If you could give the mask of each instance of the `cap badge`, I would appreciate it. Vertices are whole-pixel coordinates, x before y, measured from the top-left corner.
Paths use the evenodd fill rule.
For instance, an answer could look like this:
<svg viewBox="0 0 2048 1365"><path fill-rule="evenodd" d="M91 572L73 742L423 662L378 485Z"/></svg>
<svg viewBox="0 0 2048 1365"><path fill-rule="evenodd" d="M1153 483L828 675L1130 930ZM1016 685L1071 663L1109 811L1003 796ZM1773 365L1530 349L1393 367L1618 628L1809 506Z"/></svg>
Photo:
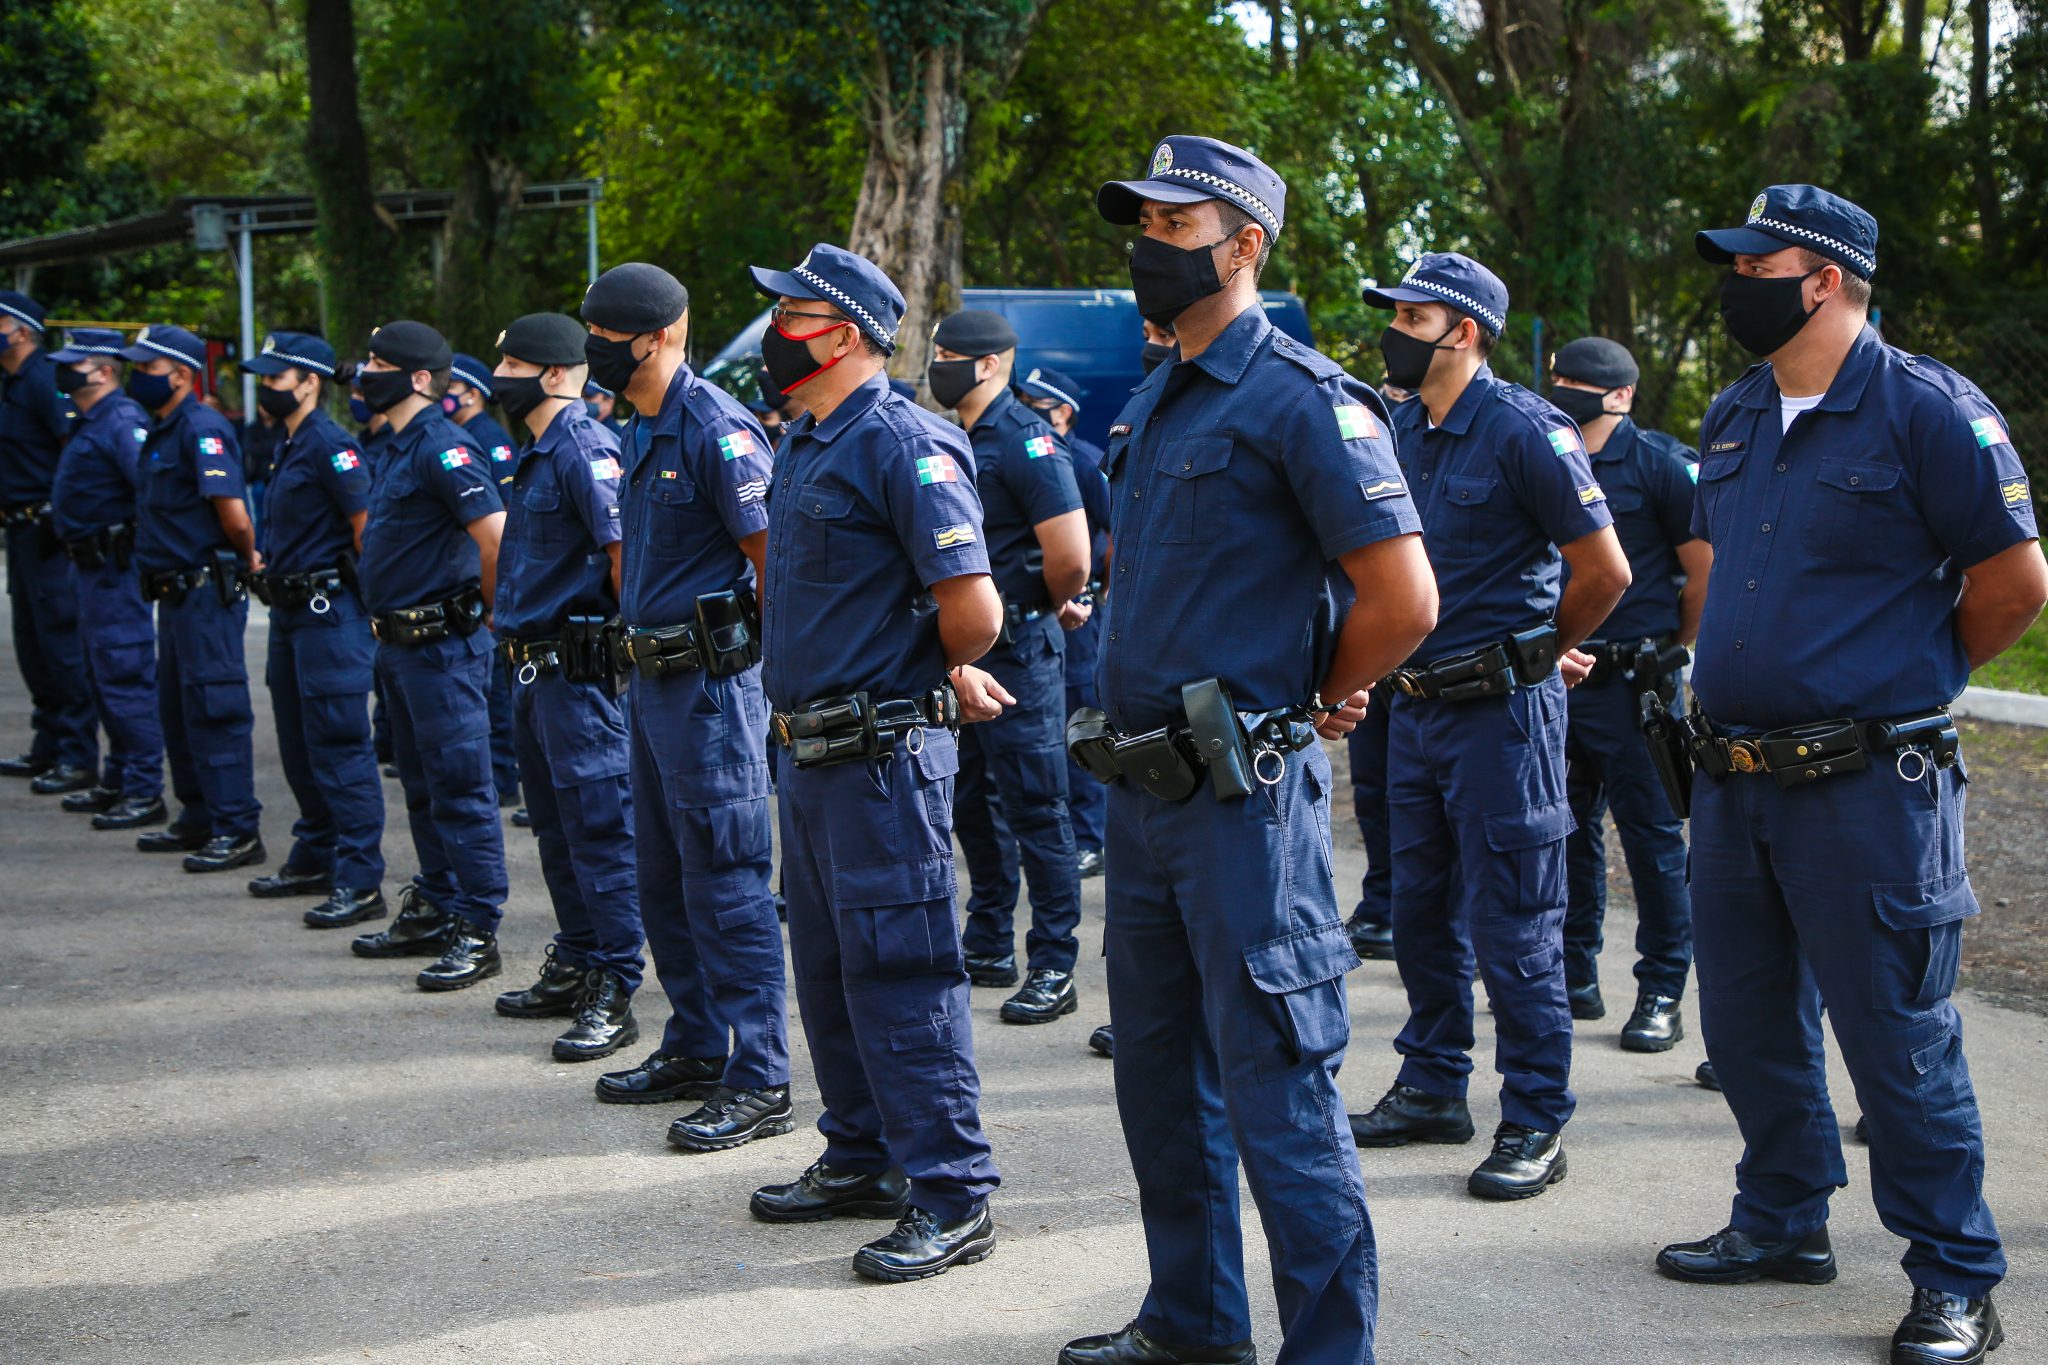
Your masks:
<svg viewBox="0 0 2048 1365"><path fill-rule="evenodd" d="M151 329L147 325L138 331L134 342L139 345L149 338Z"/></svg>
<svg viewBox="0 0 2048 1365"><path fill-rule="evenodd" d="M506 332L502 329L497 336L495 344L498 348L502 349Z"/></svg>
<svg viewBox="0 0 2048 1365"><path fill-rule="evenodd" d="M1150 174L1156 176L1166 173L1172 168L1174 161L1173 152L1170 144L1162 142L1156 150L1152 164Z"/></svg>
<svg viewBox="0 0 2048 1365"><path fill-rule="evenodd" d="M276 352L276 339L274 335L266 337L262 350L264 354L271 354Z"/></svg>
<svg viewBox="0 0 2048 1365"><path fill-rule="evenodd" d="M1402 277L1402 281L1404 284L1413 279L1419 272L1423 263L1419 258L1416 262L1412 263Z"/></svg>
<svg viewBox="0 0 2048 1365"><path fill-rule="evenodd" d="M1768 199L1767 193L1760 193L1753 201L1749 209L1748 216L1748 221L1755 221L1763 217L1766 211Z"/></svg>

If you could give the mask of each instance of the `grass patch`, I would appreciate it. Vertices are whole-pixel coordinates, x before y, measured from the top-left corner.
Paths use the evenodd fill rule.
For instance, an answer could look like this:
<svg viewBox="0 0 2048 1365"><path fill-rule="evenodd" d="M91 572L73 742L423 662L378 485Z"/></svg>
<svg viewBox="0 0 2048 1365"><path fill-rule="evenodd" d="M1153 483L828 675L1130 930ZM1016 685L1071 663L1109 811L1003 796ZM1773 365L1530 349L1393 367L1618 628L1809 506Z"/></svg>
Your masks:
<svg viewBox="0 0 2048 1365"><path fill-rule="evenodd" d="M2002 655L1975 671L1970 679L1973 684L2003 690L2048 695L2048 616L2033 625L2026 634Z"/></svg>

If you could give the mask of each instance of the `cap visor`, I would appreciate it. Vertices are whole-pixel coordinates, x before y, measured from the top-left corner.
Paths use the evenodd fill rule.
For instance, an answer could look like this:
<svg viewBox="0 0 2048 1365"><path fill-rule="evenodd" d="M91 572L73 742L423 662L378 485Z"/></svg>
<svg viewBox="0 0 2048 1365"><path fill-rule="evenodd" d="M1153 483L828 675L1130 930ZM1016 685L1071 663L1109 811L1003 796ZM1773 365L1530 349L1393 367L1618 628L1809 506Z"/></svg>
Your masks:
<svg viewBox="0 0 2048 1365"><path fill-rule="evenodd" d="M1773 253L1795 244L1777 236L1749 227L1698 231L1696 235L1696 248L1701 258L1714 263L1730 263L1739 254L1764 255Z"/></svg>
<svg viewBox="0 0 2048 1365"><path fill-rule="evenodd" d="M1156 180L1141 180L1124 182L1107 182L1098 189L1096 200L1098 211L1105 220L1114 224L1131 225L1137 223L1141 204L1146 200L1175 204L1189 204L1220 196L1179 182Z"/></svg>
<svg viewBox="0 0 2048 1365"><path fill-rule="evenodd" d="M790 273L757 266L749 267L758 292L769 298L792 297L817 299L821 296L812 288Z"/></svg>
<svg viewBox="0 0 2048 1365"><path fill-rule="evenodd" d="M1386 309L1395 309L1399 303L1448 303L1441 295L1426 291L1397 285L1389 288L1370 288L1362 291L1362 300L1369 305Z"/></svg>
<svg viewBox="0 0 2048 1365"><path fill-rule="evenodd" d="M263 376L271 376L280 374L291 367L291 363L273 355L260 354L251 358L240 366L242 372Z"/></svg>
<svg viewBox="0 0 2048 1365"><path fill-rule="evenodd" d="M67 347L50 353L50 359L59 363L73 363L91 358L109 360L115 358L106 352L75 350Z"/></svg>

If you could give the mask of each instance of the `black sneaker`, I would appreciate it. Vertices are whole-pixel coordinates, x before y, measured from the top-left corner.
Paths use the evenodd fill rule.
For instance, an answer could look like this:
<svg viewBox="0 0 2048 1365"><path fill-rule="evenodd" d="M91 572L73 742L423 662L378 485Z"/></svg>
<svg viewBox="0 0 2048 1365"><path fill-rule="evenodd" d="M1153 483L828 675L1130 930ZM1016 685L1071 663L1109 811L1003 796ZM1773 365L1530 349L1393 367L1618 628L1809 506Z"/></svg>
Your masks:
<svg viewBox="0 0 2048 1365"><path fill-rule="evenodd" d="M698 1110L675 1120L667 1131L667 1142L680 1150L708 1153L737 1147L755 1139L787 1134L795 1127L788 1085L739 1090L720 1085Z"/></svg>
<svg viewBox="0 0 2048 1365"><path fill-rule="evenodd" d="M634 1068L601 1074L595 1085L596 1098L601 1102L624 1104L652 1104L705 1099L715 1090L723 1074L725 1059L670 1056L656 1052Z"/></svg>

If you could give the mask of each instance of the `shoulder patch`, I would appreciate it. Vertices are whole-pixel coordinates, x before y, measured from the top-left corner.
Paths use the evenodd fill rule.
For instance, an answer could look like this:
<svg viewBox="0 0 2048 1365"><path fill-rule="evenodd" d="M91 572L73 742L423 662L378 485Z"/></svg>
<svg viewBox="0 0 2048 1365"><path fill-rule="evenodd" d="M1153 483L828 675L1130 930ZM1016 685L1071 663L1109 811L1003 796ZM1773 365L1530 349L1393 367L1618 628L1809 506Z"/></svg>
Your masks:
<svg viewBox="0 0 2048 1365"><path fill-rule="evenodd" d="M198 440L198 450L202 455L213 456L223 455L225 451L225 444L221 438L212 436L201 436Z"/></svg>
<svg viewBox="0 0 2048 1365"><path fill-rule="evenodd" d="M1578 500L1583 505L1589 506L1606 501L1604 491L1598 483L1581 486L1577 489Z"/></svg>
<svg viewBox="0 0 2048 1365"><path fill-rule="evenodd" d="M453 470L472 463L471 456L467 450L458 447L446 450L440 453L438 459L444 469Z"/></svg>
<svg viewBox="0 0 2048 1365"><path fill-rule="evenodd" d="M738 504L745 505L765 501L768 490L768 481L761 479L742 481L735 486L735 498Z"/></svg>
<svg viewBox="0 0 2048 1365"><path fill-rule="evenodd" d="M1687 462L1686 467L1687 473L1691 481L1697 485L1699 478L1699 466L1698 462Z"/></svg>
<svg viewBox="0 0 2048 1365"><path fill-rule="evenodd" d="M622 477L623 471L620 462L609 454L588 461L592 477L598 480L616 480Z"/></svg>
<svg viewBox="0 0 2048 1365"><path fill-rule="evenodd" d="M140 426L132 428L132 435L135 441L139 443L145 443L148 439L149 434L146 428Z"/></svg>
<svg viewBox="0 0 2048 1365"><path fill-rule="evenodd" d="M718 438L718 447L723 459L727 461L737 460L745 456L757 453L760 448L747 431L735 431Z"/></svg>
<svg viewBox="0 0 2048 1365"><path fill-rule="evenodd" d="M2001 498L2006 507L2024 507L2030 500L2030 487L2027 479L2023 477L2001 483Z"/></svg>
<svg viewBox="0 0 2048 1365"><path fill-rule="evenodd" d="M1986 416L1972 420L1970 426L1979 448L1988 448L2000 445L2011 445L2010 439L2002 423L1996 417Z"/></svg>
<svg viewBox="0 0 2048 1365"><path fill-rule="evenodd" d="M333 453L330 457L332 465L337 473L346 473L361 466L361 461L357 453L351 449L345 449Z"/></svg>
<svg viewBox="0 0 2048 1365"><path fill-rule="evenodd" d="M510 446L499 444L489 448L490 458L495 462L506 462L514 459L514 451Z"/></svg>
<svg viewBox="0 0 2048 1365"><path fill-rule="evenodd" d="M1055 453L1055 441L1050 435L1039 435L1027 439L1023 447L1028 459L1045 458Z"/></svg>
<svg viewBox="0 0 2048 1365"><path fill-rule="evenodd" d="M1576 431L1568 427L1553 427L1547 431L1546 436L1552 448L1561 458L1577 453L1583 453L1584 447Z"/></svg>
<svg viewBox="0 0 2048 1365"><path fill-rule="evenodd" d="M1369 501L1395 496L1406 492L1405 482L1402 478L1390 476L1369 482L1361 482L1362 496Z"/></svg>
<svg viewBox="0 0 2048 1365"><path fill-rule="evenodd" d="M1344 440L1376 439L1385 434L1367 406L1352 404L1334 405L1334 410L1340 435Z"/></svg>
<svg viewBox="0 0 2048 1365"><path fill-rule="evenodd" d="M959 478L957 464L951 456L942 454L917 459L916 464L918 482L922 485L957 482Z"/></svg>

